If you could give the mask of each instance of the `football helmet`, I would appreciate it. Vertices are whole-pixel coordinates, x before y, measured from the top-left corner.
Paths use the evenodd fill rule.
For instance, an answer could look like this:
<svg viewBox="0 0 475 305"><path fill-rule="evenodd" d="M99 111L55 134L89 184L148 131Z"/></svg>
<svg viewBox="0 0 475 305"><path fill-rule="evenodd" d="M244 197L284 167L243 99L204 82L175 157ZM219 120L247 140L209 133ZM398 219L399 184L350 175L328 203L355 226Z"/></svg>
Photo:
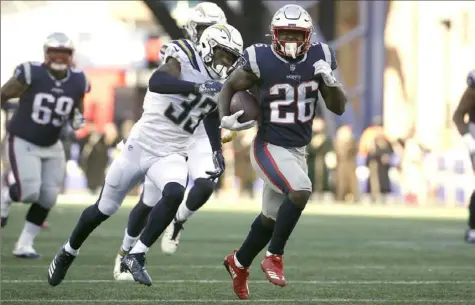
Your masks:
<svg viewBox="0 0 475 305"><path fill-rule="evenodd" d="M231 67L237 66L239 61L243 59L242 55L243 49L243 40L239 31L231 25L225 24L216 24L208 27L202 34L198 45L198 49L208 71L213 79L225 79L230 72Z"/></svg>
<svg viewBox="0 0 475 305"><path fill-rule="evenodd" d="M46 64L53 70L59 71L63 71L67 69L73 65L73 61L74 47L73 42L64 33L56 32L51 34L47 37L43 47L44 51L44 59Z"/></svg>
<svg viewBox="0 0 475 305"><path fill-rule="evenodd" d="M192 42L196 44L199 40L201 35L205 29L211 25L219 23L223 24L227 23L226 17L224 13L220 7L213 3L209 2L202 2L191 9L189 15L188 20L184 28L187 31L188 37Z"/></svg>
<svg viewBox="0 0 475 305"><path fill-rule="evenodd" d="M295 58L304 54L308 51L313 30L312 20L308 12L298 5L289 4L278 10L273 17L270 28L272 39L272 46L277 53L283 56Z"/></svg>

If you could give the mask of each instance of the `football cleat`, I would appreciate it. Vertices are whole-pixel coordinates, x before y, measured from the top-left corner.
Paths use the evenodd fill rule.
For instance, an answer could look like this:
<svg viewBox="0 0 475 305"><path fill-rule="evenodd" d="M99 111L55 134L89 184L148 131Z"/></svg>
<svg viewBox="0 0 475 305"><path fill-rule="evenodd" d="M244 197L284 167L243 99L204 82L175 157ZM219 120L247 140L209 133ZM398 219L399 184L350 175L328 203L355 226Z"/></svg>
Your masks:
<svg viewBox="0 0 475 305"><path fill-rule="evenodd" d="M146 261L146 257L145 253L136 253L132 254L128 253L122 260L121 263L121 267L130 272L134 280L139 283L148 286L152 286L152 280L145 267Z"/></svg>
<svg viewBox="0 0 475 305"><path fill-rule="evenodd" d="M49 266L48 273L48 283L52 286L56 286L60 284L64 279L69 268L76 257L65 250L63 246L55 256Z"/></svg>
<svg viewBox="0 0 475 305"><path fill-rule="evenodd" d="M236 251L234 253L229 255L224 258L223 264L226 269L231 277L233 284L233 288L235 293L238 298L243 299L249 299L249 291L248 284L249 272L248 268L239 268L235 263L235 259L234 259Z"/></svg>
<svg viewBox="0 0 475 305"><path fill-rule="evenodd" d="M465 234L465 241L470 244L475 244L475 229L468 229Z"/></svg>
<svg viewBox="0 0 475 305"><path fill-rule="evenodd" d="M18 258L35 259L40 258L40 256L33 247L32 245L21 245L17 243L13 251L13 255Z"/></svg>
<svg viewBox="0 0 475 305"><path fill-rule="evenodd" d="M163 236L161 240L161 248L163 253L170 255L174 254L178 248L181 235L181 231L183 230L183 222L178 222L175 217L175 219L170 224L165 231Z"/></svg>
<svg viewBox="0 0 475 305"><path fill-rule="evenodd" d="M277 255L273 254L274 255L266 256L261 263L261 267L263 272L265 273L266 277L269 281L275 285L282 287L286 286L286 283L283 272L283 259L281 255Z"/></svg>
<svg viewBox="0 0 475 305"><path fill-rule="evenodd" d="M134 279L132 275L128 270L121 266L121 262L124 256L120 254L118 254L115 260L114 269L113 271L114 279L120 281L133 281Z"/></svg>

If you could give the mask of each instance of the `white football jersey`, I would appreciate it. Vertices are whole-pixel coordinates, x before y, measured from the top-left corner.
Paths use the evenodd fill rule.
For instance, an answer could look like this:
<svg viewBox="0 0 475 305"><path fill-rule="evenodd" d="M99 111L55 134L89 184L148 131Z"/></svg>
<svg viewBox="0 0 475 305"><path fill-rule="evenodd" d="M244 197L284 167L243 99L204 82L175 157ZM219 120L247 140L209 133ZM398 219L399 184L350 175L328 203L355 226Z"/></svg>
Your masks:
<svg viewBox="0 0 475 305"><path fill-rule="evenodd" d="M177 94L159 94L147 91L144 101L142 115L140 119L134 126L131 132L130 137L138 141L143 148L152 152L159 156L164 156L173 153L178 153L186 155L186 148L189 140L202 118L208 113L216 107L216 101L208 96L196 94L183 95ZM199 83L203 83L211 79L198 52L195 47L190 41L182 39L170 42L167 46L164 55L163 62L166 62L168 57L172 57L178 60L181 65L181 79L192 82Z"/></svg>

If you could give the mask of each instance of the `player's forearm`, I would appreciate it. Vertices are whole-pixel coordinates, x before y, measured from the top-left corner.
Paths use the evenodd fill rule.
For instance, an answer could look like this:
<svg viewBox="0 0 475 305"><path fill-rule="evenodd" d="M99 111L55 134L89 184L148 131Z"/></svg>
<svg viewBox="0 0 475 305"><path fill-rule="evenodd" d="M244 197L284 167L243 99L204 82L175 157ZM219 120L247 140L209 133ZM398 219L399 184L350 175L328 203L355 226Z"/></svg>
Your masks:
<svg viewBox="0 0 475 305"><path fill-rule="evenodd" d="M236 91L233 88L229 83L225 83L219 95L217 104L218 106L219 115L219 119L223 118L225 116L229 116L230 114L230 104L232 97Z"/></svg>
<svg viewBox="0 0 475 305"><path fill-rule="evenodd" d="M217 109L206 116L203 121L204 126L210 142L213 151L216 151L221 150L222 146L221 145L221 129L219 128L220 124L220 122L219 115Z"/></svg>
<svg viewBox="0 0 475 305"><path fill-rule="evenodd" d="M460 134L463 135L467 134L469 132L468 125L464 120L465 115L466 114L461 111L457 110L454 113L453 118L452 118L455 125Z"/></svg>
<svg viewBox="0 0 475 305"><path fill-rule="evenodd" d="M345 111L346 104L347 102L347 98L341 87L331 87L324 85L320 86L320 90L325 101L326 106L329 110L338 115L342 115Z"/></svg>
<svg viewBox="0 0 475 305"><path fill-rule="evenodd" d="M196 93L199 86L200 85L193 82L186 81L178 79L166 72L158 70L154 72L149 81L149 90L152 92L162 94L183 94Z"/></svg>

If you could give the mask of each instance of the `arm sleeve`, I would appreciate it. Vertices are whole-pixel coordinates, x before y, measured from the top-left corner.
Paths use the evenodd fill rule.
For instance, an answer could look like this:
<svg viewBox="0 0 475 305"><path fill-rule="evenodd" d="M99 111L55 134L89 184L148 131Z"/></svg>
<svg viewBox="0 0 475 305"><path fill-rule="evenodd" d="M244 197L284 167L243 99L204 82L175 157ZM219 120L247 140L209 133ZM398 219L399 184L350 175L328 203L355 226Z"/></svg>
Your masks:
<svg viewBox="0 0 475 305"><path fill-rule="evenodd" d="M210 113L203 119L203 123L207 134L213 151L217 151L221 150L221 133L219 115L218 111L215 109Z"/></svg>

